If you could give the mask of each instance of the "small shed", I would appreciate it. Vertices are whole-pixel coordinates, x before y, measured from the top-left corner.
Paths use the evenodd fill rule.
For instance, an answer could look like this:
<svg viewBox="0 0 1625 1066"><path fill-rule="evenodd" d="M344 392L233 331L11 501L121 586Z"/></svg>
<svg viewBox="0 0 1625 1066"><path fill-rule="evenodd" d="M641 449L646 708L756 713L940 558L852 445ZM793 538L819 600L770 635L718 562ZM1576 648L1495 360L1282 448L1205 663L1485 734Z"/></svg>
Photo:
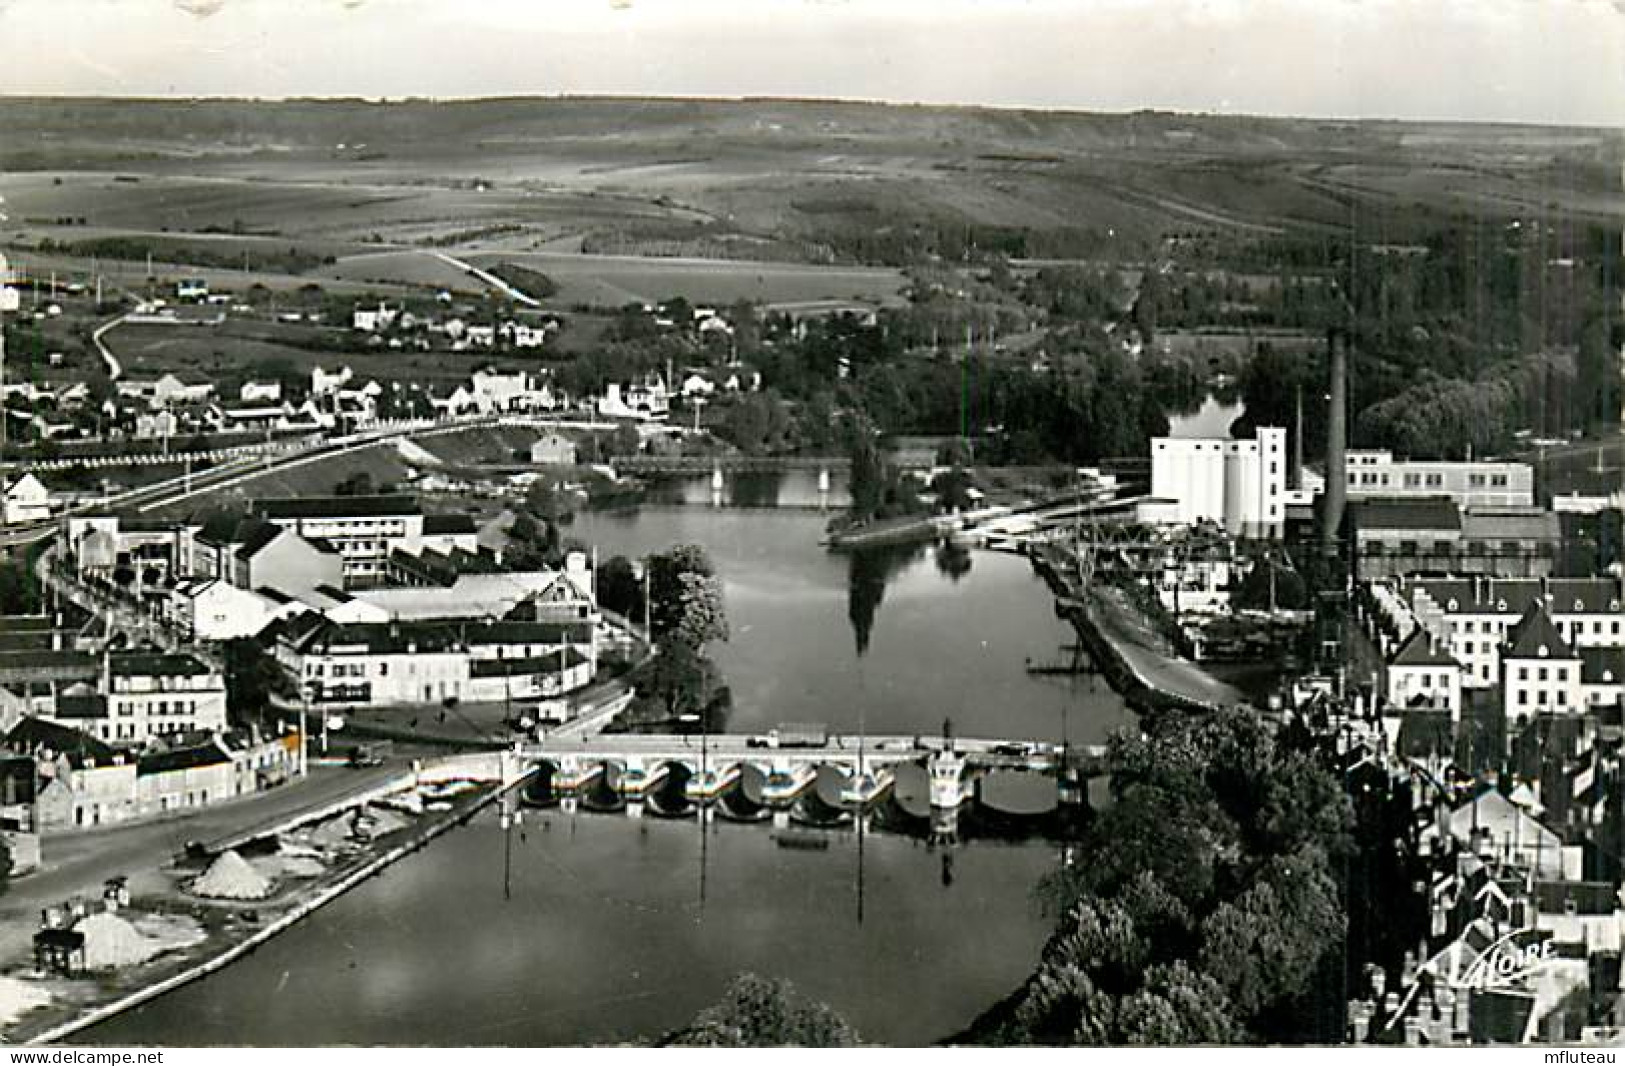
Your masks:
<svg viewBox="0 0 1625 1066"><path fill-rule="evenodd" d="M35 965L38 972L69 977L83 973L86 969L85 954L85 935L73 928L44 928L36 933L33 940Z"/></svg>

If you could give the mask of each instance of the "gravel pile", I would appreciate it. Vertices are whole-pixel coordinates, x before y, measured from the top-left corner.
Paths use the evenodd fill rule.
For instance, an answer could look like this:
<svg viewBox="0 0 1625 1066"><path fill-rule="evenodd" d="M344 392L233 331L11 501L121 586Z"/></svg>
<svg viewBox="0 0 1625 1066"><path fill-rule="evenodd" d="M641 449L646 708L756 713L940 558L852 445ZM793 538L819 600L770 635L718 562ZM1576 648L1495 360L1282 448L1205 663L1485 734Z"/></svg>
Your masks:
<svg viewBox="0 0 1625 1066"><path fill-rule="evenodd" d="M30 1010L47 1005L52 998L48 992L27 982L13 978L0 976L0 1027L9 1025Z"/></svg>
<svg viewBox="0 0 1625 1066"><path fill-rule="evenodd" d="M142 935L132 924L115 913L104 911L87 916L76 923L73 928L84 936L85 967L90 970L114 969L140 964L163 950L163 945Z"/></svg>
<svg viewBox="0 0 1625 1066"><path fill-rule="evenodd" d="M270 882L234 850L228 850L219 856L204 874L193 881L191 891L197 895L212 898L239 900L259 900L269 895L271 890Z"/></svg>

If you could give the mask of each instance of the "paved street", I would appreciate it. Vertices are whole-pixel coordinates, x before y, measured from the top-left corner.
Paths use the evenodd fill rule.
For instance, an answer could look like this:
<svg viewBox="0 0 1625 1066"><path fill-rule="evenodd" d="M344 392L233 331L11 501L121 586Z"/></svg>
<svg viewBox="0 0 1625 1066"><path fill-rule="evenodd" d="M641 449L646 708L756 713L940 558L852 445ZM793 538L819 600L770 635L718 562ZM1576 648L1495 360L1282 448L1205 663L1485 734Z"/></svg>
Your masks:
<svg viewBox="0 0 1625 1066"><path fill-rule="evenodd" d="M76 894L98 899L104 882L112 876L127 876L136 895L164 884L159 871L189 840L216 837L339 799L347 794L363 790L400 771L399 765L357 770L341 767L313 767L308 778L253 796L194 812L154 821L46 836L42 845L44 867L12 882L0 899L0 962L11 960L28 950L42 908Z"/></svg>

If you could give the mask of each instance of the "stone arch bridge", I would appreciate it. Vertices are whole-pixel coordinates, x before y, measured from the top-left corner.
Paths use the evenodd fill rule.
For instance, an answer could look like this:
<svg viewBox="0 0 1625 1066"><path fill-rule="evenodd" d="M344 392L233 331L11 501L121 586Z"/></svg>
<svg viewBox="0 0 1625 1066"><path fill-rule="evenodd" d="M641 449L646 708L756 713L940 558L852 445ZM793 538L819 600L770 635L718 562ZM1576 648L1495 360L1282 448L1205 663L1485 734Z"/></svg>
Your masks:
<svg viewBox="0 0 1625 1066"><path fill-rule="evenodd" d="M756 735L602 735L578 738L549 738L520 746L517 753L524 773L568 807L592 789L637 813L658 794L676 793L702 813L735 789L747 772L760 776L762 805L777 822L814 787L821 771L829 768L841 777L841 808L862 813L885 800L895 787L897 771L904 766L921 766L927 775L934 835L953 837L959 810L976 795L976 781L994 771L1027 771L1054 777L1062 801L1079 801L1085 780L1105 773L1105 746L1078 747L1034 742L907 735L856 736L832 735L819 744L772 746Z"/></svg>

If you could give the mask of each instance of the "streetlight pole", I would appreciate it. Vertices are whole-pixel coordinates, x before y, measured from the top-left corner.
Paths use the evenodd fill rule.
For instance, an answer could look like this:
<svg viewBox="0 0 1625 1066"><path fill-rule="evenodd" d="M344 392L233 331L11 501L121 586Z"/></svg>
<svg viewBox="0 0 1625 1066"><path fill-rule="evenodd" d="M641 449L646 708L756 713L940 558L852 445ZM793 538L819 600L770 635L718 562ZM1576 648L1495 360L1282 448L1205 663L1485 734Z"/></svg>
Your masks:
<svg viewBox="0 0 1625 1066"><path fill-rule="evenodd" d="M643 609L646 643L652 650L653 644L651 613L651 594L652 588L651 565L652 556L645 556L643 563L644 600Z"/></svg>
<svg viewBox="0 0 1625 1066"><path fill-rule="evenodd" d="M305 777L308 773L308 717L312 695L318 683L312 680L301 687L301 695L299 729L298 776Z"/></svg>

